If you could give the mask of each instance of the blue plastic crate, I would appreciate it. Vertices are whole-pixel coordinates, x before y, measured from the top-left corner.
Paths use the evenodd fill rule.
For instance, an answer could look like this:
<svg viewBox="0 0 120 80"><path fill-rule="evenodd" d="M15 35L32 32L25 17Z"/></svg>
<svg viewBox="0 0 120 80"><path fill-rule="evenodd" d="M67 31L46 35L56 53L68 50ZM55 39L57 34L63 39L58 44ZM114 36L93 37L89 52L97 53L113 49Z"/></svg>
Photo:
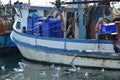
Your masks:
<svg viewBox="0 0 120 80"><path fill-rule="evenodd" d="M48 18L46 21L45 19L45 21L42 25L42 32L43 36L50 37L54 37L54 26L55 20L53 19Z"/></svg>
<svg viewBox="0 0 120 80"><path fill-rule="evenodd" d="M42 33L42 25L38 24L41 22L42 24L41 18L37 17L39 18L33 18L33 34L36 35L40 35L41 37Z"/></svg>
<svg viewBox="0 0 120 80"><path fill-rule="evenodd" d="M32 32L33 26L33 18L29 18L28 16L27 21L27 28L26 29L28 34L33 34L33 30Z"/></svg>
<svg viewBox="0 0 120 80"><path fill-rule="evenodd" d="M52 37L55 37L55 31L54 31L56 26L55 25L56 19L49 19L49 28L51 28L51 33Z"/></svg>
<svg viewBox="0 0 120 80"><path fill-rule="evenodd" d="M116 32L116 27L115 23L110 23L106 24L102 24L101 31L101 32L106 34L109 33L107 34L112 33Z"/></svg>
<svg viewBox="0 0 120 80"><path fill-rule="evenodd" d="M63 37L61 25L61 20L57 19L55 22L55 28L56 32L55 33L55 37L61 38L62 37Z"/></svg>
<svg viewBox="0 0 120 80"><path fill-rule="evenodd" d="M43 36L50 37L63 37L63 34L61 34L61 21L58 19L49 18L46 20L45 21L42 25L42 32Z"/></svg>
<svg viewBox="0 0 120 80"><path fill-rule="evenodd" d="M53 35L50 34L50 30L48 21L45 21L42 25L42 35L46 37L51 37Z"/></svg>

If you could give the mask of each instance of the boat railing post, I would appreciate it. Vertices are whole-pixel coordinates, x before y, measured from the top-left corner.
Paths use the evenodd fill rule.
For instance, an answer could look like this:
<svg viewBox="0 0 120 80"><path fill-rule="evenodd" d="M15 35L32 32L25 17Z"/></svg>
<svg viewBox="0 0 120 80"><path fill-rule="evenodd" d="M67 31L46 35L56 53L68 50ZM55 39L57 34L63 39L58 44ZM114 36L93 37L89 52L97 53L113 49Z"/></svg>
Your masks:
<svg viewBox="0 0 120 80"><path fill-rule="evenodd" d="M64 51L66 51L66 32L65 30L64 42Z"/></svg>

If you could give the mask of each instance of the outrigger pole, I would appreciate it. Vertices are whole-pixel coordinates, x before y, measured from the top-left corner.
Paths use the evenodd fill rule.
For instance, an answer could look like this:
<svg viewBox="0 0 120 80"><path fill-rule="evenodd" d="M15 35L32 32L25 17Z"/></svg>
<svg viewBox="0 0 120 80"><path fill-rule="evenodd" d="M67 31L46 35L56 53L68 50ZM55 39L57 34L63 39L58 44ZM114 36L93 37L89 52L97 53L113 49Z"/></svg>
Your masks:
<svg viewBox="0 0 120 80"><path fill-rule="evenodd" d="M120 1L120 0L100 0L96 1L83 1L79 2L75 1L71 2L65 2L61 4L81 4L94 3L101 3L105 4L103 3L113 2Z"/></svg>
<svg viewBox="0 0 120 80"><path fill-rule="evenodd" d="M74 1L74 0L70 2L61 2L61 0L56 0L55 3L51 3L56 5L55 6L59 9L61 6L61 5L66 4L82 4L95 3L101 3L105 5L109 5L111 1L112 2L120 1L120 0L103 0L91 1ZM31 0L29 0L29 1L30 1Z"/></svg>

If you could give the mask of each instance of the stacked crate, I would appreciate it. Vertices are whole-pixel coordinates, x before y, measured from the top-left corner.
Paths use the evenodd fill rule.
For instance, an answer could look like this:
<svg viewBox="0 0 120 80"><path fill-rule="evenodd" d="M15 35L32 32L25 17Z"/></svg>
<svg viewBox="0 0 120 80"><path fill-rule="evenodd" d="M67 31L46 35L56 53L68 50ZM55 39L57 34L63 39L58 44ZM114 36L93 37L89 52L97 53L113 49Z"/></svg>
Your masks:
<svg viewBox="0 0 120 80"><path fill-rule="evenodd" d="M33 18L33 33L34 35L38 35L42 36L42 25L41 26L40 22L43 23L42 22L41 18Z"/></svg>
<svg viewBox="0 0 120 80"><path fill-rule="evenodd" d="M57 19L55 22L55 29L54 27L55 33L55 37L62 38L63 36L61 26L61 20Z"/></svg>
<svg viewBox="0 0 120 80"><path fill-rule="evenodd" d="M38 22L41 22L41 18L40 17L34 18L32 18L28 17L27 20L27 33L33 35L33 34L36 35L42 35L42 32L41 25L38 24Z"/></svg>
<svg viewBox="0 0 120 80"><path fill-rule="evenodd" d="M42 26L42 32L43 36L48 37L60 37L58 38L63 37L61 33L61 21L58 19L49 18L46 20L42 22L44 22Z"/></svg>
<svg viewBox="0 0 120 80"><path fill-rule="evenodd" d="M28 17L27 20L27 29L26 27L27 33L32 35L33 33L32 28L33 30L33 18Z"/></svg>
<svg viewBox="0 0 120 80"><path fill-rule="evenodd" d="M42 28L42 32L43 36L48 37L53 37L54 33L53 31L54 29L54 21L53 21L48 18L48 20L47 18L44 22L43 20Z"/></svg>
<svg viewBox="0 0 120 80"><path fill-rule="evenodd" d="M63 36L64 35L60 32L62 32L61 25L61 20L57 19L49 18L45 19L40 17L34 18L28 17L27 22L27 33L33 35L38 35L48 37L53 37L62 38ZM38 23L42 22L41 23L41 24Z"/></svg>

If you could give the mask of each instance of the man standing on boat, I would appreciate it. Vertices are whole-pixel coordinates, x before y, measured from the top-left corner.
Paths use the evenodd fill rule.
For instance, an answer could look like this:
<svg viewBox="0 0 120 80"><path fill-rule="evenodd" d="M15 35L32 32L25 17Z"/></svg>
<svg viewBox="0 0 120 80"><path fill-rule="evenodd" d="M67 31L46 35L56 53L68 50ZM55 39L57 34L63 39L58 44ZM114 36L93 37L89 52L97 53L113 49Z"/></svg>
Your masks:
<svg viewBox="0 0 120 80"><path fill-rule="evenodd" d="M100 17L96 25L96 29L95 27L96 33L96 39L99 39L99 35L101 30L101 27L104 21L102 17Z"/></svg>

